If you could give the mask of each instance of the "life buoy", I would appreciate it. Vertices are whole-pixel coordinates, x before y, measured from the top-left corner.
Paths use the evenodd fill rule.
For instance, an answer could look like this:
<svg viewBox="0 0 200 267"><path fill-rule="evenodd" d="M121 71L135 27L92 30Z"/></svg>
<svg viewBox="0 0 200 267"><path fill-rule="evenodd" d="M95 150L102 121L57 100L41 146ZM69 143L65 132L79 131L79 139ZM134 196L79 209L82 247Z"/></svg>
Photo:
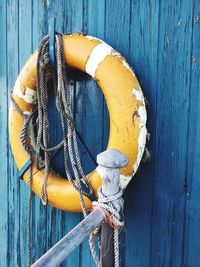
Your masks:
<svg viewBox="0 0 200 267"><path fill-rule="evenodd" d="M133 71L124 58L110 46L104 42L94 37L77 34L70 35L63 35L63 40L64 52L66 63L70 68L74 68L80 70L89 74L96 80L104 95L107 103L110 117L110 133L107 148L116 148L127 156L129 160L127 167L121 169L120 182L124 189L137 170L143 154L145 146L147 133L146 126L146 111L144 97L141 88ZM37 50L30 57L21 71L16 81L13 91L12 97L22 111L27 114L34 108L36 93L36 67L38 52ZM77 212L81 211L81 207L79 199L79 194L70 184L67 180L51 172L49 176L47 187L48 197L48 203L53 206L62 210ZM11 102L9 113L9 129L11 148L18 168L21 169L28 160L29 156L22 146L20 139L20 135L24 119L15 109ZM37 170L36 166L33 159L32 169L33 175L33 180L32 189L40 197L44 176L44 170ZM97 168L87 175L87 177L96 193L101 184L101 177ZM91 207L91 201L86 197L84 197L87 209ZM29 175L26 171L23 176L24 181L28 184Z"/></svg>

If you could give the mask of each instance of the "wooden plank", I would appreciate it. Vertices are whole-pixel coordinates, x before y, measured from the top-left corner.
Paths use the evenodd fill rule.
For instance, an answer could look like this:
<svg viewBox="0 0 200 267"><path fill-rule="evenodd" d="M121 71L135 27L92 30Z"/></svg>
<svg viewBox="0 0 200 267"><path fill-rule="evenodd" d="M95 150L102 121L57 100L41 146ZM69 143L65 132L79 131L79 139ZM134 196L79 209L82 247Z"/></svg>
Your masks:
<svg viewBox="0 0 200 267"><path fill-rule="evenodd" d="M48 246L47 230L47 226L49 222L47 220L47 208L43 206L40 200L36 195L33 199L32 218L32 258L33 262L47 250ZM33 7L32 20L32 50L35 51L35 50L39 45L42 39L47 33L47 11L46 2L44 1L33 1L32 3Z"/></svg>
<svg viewBox="0 0 200 267"><path fill-rule="evenodd" d="M78 105L77 107L80 113L80 120L77 121L78 124L82 125L82 129L80 129L83 138L94 158L96 158L96 156L102 149L102 138L103 134L102 129L102 122L103 100L103 96L96 83L92 78L85 77L85 80L80 82L80 89L77 95L78 99ZM83 32L92 35L96 36L100 38L104 36L104 17L103 17L105 6L103 1L99 2L89 1L84 1L83 26ZM81 250L82 256L81 266L94 266L89 247L88 240L83 243ZM96 167L88 156L85 150L83 150L81 155L85 172L87 173Z"/></svg>
<svg viewBox="0 0 200 267"><path fill-rule="evenodd" d="M129 60L135 72L148 103L146 103L147 111L148 115L147 128L152 137L147 146L153 156L154 154L155 141L154 137L155 133L156 113L156 101L157 79L157 70L158 72L157 59L158 48L159 6L157 1L132 1L130 12L130 30L125 33L130 36L126 44L130 46ZM152 204L153 180L154 172L153 174L154 157L152 157L151 163L141 163L141 166L125 192L125 216L126 222L124 244L126 248L124 261L122 265L130 266L134 265L139 266L150 266L149 259L151 248L151 226Z"/></svg>
<svg viewBox="0 0 200 267"><path fill-rule="evenodd" d="M193 30L192 35L192 44L190 62L190 70L188 67L188 71L190 71L190 97L188 100L189 117L188 130L187 165L186 166L185 191L185 196L186 202L185 207L186 209L185 230L183 261L182 266L195 267L199 266L200 262L200 232L199 228L200 214L200 210L199 205L200 201L199 190L200 184L199 177L200 155L200 142L199 138L200 134L200 122L199 118L200 110L200 83L199 79L200 67L199 61L200 55L199 49L200 33L200 19L200 5L198 1L194 1L193 5L191 31Z"/></svg>
<svg viewBox="0 0 200 267"><path fill-rule="evenodd" d="M89 145L95 159L98 153L103 150L103 140L108 134L109 123L108 120L104 120L104 105L105 99L100 89L95 81L91 77L86 85L89 91L85 93L85 105L88 107L86 111L87 115L85 120L86 124L85 125L86 131L85 135L87 140L86 141ZM88 30L87 34L104 40L105 26L105 0L95 2L90 0L88 2L88 7L87 30ZM91 167L95 167L90 160L88 163ZM93 130L90 128L92 124ZM90 144L90 140L92 140L92 144ZM89 132L87 129L91 129ZM103 130L106 128L106 131ZM95 135L93 134L95 131Z"/></svg>
<svg viewBox="0 0 200 267"><path fill-rule="evenodd" d="M129 41L130 24L130 20L131 12L130 14L131 6L131 1L127 0L121 1L106 1L105 14L105 41L109 44L115 49L119 52L129 61L130 50ZM125 255L126 251L125 242L125 232L123 229L120 235L121 242L120 240L120 261L122 266L125 266L126 262L125 261ZM103 131L104 131L103 142L103 146L105 146L108 138L108 133L106 133L106 129L109 129L108 118L108 113L106 104L104 101L104 110L103 114L104 118ZM126 222L128 219L126 216L125 218ZM127 230L127 224L126 227ZM126 194L125 197L126 199ZM126 201L125 204L126 206Z"/></svg>
<svg viewBox="0 0 200 267"><path fill-rule="evenodd" d="M105 26L106 18L105 14L106 8L106 1L104 0L100 1L96 1L88 0L88 11L87 26L88 34L94 36L95 36L103 40L105 40ZM109 132L109 116L108 112L107 105L104 98L99 90L95 90L96 94L96 98L97 97L99 102L98 106L99 107L95 110L99 112L95 115L98 119L100 112L102 115L102 120L101 118L102 124L100 129L99 124L98 122L98 129L97 136L96 140L101 143L101 148L99 143L99 149L101 149L101 151L105 150L107 145ZM92 86L96 88L99 87L93 82L92 81ZM100 108L100 102L102 106Z"/></svg>
<svg viewBox="0 0 200 267"><path fill-rule="evenodd" d="M19 0L18 5L18 11L20 15L18 24L19 30L19 46L18 50L19 60L19 71L21 70L28 57L29 57L32 51L32 2L27 0L28 1ZM28 247L27 240L27 221L28 199L28 193L29 189L23 181L21 181L20 186L20 199L19 197L20 205L20 225L22 225L23 226L20 232L20 254L22 261L21 265L27 265L27 251Z"/></svg>
<svg viewBox="0 0 200 267"><path fill-rule="evenodd" d="M8 198L7 198L9 209L8 219L9 223L8 228L8 237L9 243L8 258L8 265L20 266L22 261L20 257L21 256L19 246L20 248L20 200L19 196L20 192L20 179L18 178L16 165L13 160L13 157L10 150L10 145L7 149L7 156L9 161L8 170L9 168L8 181L9 186L8 193ZM11 89L14 85L19 69L19 65L18 46L19 48L18 40L19 34L18 25L19 21L18 8L18 1L7 1L7 70L8 88L7 86L8 98ZM9 137L4 136L5 139ZM7 101L10 101L9 97ZM6 117L6 113L3 115Z"/></svg>
<svg viewBox="0 0 200 267"><path fill-rule="evenodd" d="M1 198L0 205L0 222L1 244L0 266L8 266L9 261L8 252L9 254L8 245L8 235L9 223L8 218L9 210L7 198L8 198L8 183L9 171L8 148L8 141L7 134L8 136L7 125L7 112L8 108L7 99L7 46L6 48L7 42L7 11L6 0L0 2L0 40L1 44L0 55L0 83L1 87L0 110L0 145L1 149L0 160L0 169L2 177L3 178L1 182L0 191Z"/></svg>
<svg viewBox="0 0 200 267"><path fill-rule="evenodd" d="M200 265L199 198L199 185L200 145L199 141L200 127L198 115L200 111L199 97L199 26L200 7L198 1L165 1L98 0L43 1L3 0L0 3L0 37L1 41L0 60L0 85L2 89L0 103L0 146L2 150L0 157L0 171L4 178L1 185L0 218L1 243L0 266L26 266L26 232L27 186L17 179L17 170L8 143L7 117L9 91L12 87L19 71L32 50L36 48L47 31L48 25L48 17L55 15L57 19L57 30L61 32L83 31L105 40L125 56L133 67L150 105L148 109L148 128L152 136L150 146L153 157L151 164L147 165L142 164L141 170L125 191L125 212L126 226L121 238L121 266L181 266L196 267ZM83 82L72 82L72 102L78 101L75 110L78 128L82 133L86 142L94 155L106 146L109 129L107 108L100 91L94 81L90 79ZM71 230L80 220L80 214L64 213L49 207L44 208L37 197L33 202L33 260L41 255L62 236ZM94 266L86 241L82 247L74 251L62 266ZM84 160L84 168L88 170L94 167L84 152L81 153ZM89 131L91 123L98 132ZM58 140L61 134L55 130L55 136ZM59 125L56 115L52 121Z"/></svg>
<svg viewBox="0 0 200 267"><path fill-rule="evenodd" d="M76 32L80 32L82 31L83 9L83 1L73 0L69 0L71 1L65 1L64 10L65 10L64 31L65 33ZM81 218L79 213L76 214L72 213L65 213L64 215L63 230L63 236L67 233L79 223L80 219ZM72 252L66 260L65 262L67 264L62 266L80 266L81 256L81 249L80 247L76 249L75 249L73 253ZM71 87L71 100L74 115L75 117L76 111L76 96L77 84L75 80L72 80Z"/></svg>
<svg viewBox="0 0 200 267"><path fill-rule="evenodd" d="M182 266L182 258L184 238L184 210L185 194L184 190L185 182L185 168L187 156L187 134L189 87L190 73L189 73L191 57L192 18L191 14L192 8L191 2L184 1L184 3L179 1L171 2L160 2L160 7L159 16L160 20L159 33L159 43L158 62L159 66L157 76L158 81L157 86L157 102L156 139L155 161L154 174L154 193L152 233L151 262L151 266Z"/></svg>
<svg viewBox="0 0 200 267"><path fill-rule="evenodd" d="M46 249L50 249L53 245L61 239L65 233L63 235L63 213L59 210L52 207L48 205L46 214L47 218L47 234L46 238L48 241ZM59 115L56 110L53 92L51 85L49 88L51 91L49 99L50 104L49 107L49 111L51 140L51 146L57 144L62 139L61 124L59 119ZM55 1L47 2L47 13L48 11L47 26L50 20L53 16L56 20L55 31L63 33L63 23L65 11L64 6L64 1L55 0ZM56 158L55 164L58 166L56 170L61 171L61 164L65 165L64 164L63 157L63 153L59 153L61 154ZM64 176L64 171L60 173ZM63 165L62 168L63 170Z"/></svg>

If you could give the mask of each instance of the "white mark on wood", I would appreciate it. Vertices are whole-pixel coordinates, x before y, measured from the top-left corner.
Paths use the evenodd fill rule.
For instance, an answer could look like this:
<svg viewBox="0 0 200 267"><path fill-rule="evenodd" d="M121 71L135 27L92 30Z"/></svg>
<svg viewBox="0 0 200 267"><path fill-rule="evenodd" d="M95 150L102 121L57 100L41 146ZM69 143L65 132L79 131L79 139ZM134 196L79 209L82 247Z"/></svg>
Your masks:
<svg viewBox="0 0 200 267"><path fill-rule="evenodd" d="M97 69L100 64L105 58L107 56L111 54L112 48L113 47L111 47L105 43L100 43L95 47L91 53L89 58L86 64L85 68L86 72L90 75L95 79L95 74Z"/></svg>
<svg viewBox="0 0 200 267"><path fill-rule="evenodd" d="M182 21L182 20L181 18L177 24L178 28L179 27Z"/></svg>
<svg viewBox="0 0 200 267"><path fill-rule="evenodd" d="M25 94L22 94L21 89L21 85L19 81L16 81L13 91L15 95L16 94L19 98L21 98L27 103L31 104L35 104L36 102L36 91L27 87L25 90Z"/></svg>

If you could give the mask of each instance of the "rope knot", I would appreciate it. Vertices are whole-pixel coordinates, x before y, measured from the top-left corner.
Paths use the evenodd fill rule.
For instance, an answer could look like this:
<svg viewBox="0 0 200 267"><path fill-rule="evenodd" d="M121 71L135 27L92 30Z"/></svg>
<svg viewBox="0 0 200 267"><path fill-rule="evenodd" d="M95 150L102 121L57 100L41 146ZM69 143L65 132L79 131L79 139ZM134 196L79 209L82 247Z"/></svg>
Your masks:
<svg viewBox="0 0 200 267"><path fill-rule="evenodd" d="M119 229L124 226L124 220L122 212L122 210L123 198L122 200L123 191L122 189L118 190L120 191L114 195L110 196L105 196L102 191L102 189L101 187L98 191L98 197L99 195L98 201L93 201L92 204L93 205L93 209L99 209L103 212L105 220L105 222L111 226L113 228Z"/></svg>

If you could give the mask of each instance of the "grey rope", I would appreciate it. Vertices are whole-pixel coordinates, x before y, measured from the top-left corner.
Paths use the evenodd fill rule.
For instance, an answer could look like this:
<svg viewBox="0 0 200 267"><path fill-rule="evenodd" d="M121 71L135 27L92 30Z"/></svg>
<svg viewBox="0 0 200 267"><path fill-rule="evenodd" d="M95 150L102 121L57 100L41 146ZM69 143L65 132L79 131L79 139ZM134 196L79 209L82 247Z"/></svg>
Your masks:
<svg viewBox="0 0 200 267"><path fill-rule="evenodd" d="M47 185L50 168L50 160L51 152L59 149L63 146L64 154L64 162L66 175L73 188L79 192L80 201L84 217L89 214L84 201L84 195L89 197L94 192L83 170L78 149L76 129L71 110L70 103L70 94L66 72L63 46L61 36L57 33L55 49L57 70L56 73L52 72L56 102L56 108L60 114L63 138L63 140L53 147L49 147L50 140L49 131L48 104L48 88L47 84L48 80L49 64L49 36L45 36L40 45L38 54L36 90L37 94L37 106L34 112L31 112L29 116L25 115L20 109L12 97L11 97L14 107L24 119L24 123L21 132L21 142L30 157L35 153L36 163L38 170L44 167L44 178L41 193L41 199L43 204L46 205L48 201ZM32 167L29 167L29 191L27 220L28 250L28 267L31 267L31 224L32 190ZM110 199L106 201L102 195L100 195L100 202L97 203L109 211L112 215L113 220L115 224L121 227L123 224L114 208L110 203ZM35 152L27 142L27 138L29 135L29 126L36 113L37 112L36 127L37 125L36 145ZM97 255L94 242L94 235L98 234L98 239L99 251L101 248L99 230L90 235L89 240L90 249L96 266L102 267L101 259ZM115 267L119 267L118 229L114 229L114 236ZM83 180L90 193L83 191L81 184ZM71 165L75 179L72 178L69 168L69 162ZM117 198L121 196L116 195Z"/></svg>
<svg viewBox="0 0 200 267"><path fill-rule="evenodd" d="M99 197L97 203L96 201L92 202L94 208L95 207L100 207L108 211L111 216L112 223L112 227L114 227L114 241L113 239L114 245L114 267L119 267L119 228L121 228L125 225L124 224L123 214L117 210L113 204L113 201L118 200L122 197L123 191L121 188L118 193L115 195L107 197L102 193L102 189L100 188L98 191L98 195Z"/></svg>
<svg viewBox="0 0 200 267"><path fill-rule="evenodd" d="M32 231L31 222L32 203L32 166L30 166L28 170L29 174L29 190L28 203L27 220L27 233L28 241L27 239L28 247L28 256L27 254L28 262L28 267L30 267L32 263L32 240L31 235Z"/></svg>
<svg viewBox="0 0 200 267"><path fill-rule="evenodd" d="M64 137L64 149L65 167L67 176L72 186L79 192L80 200L81 205L84 216L85 217L88 213L86 209L85 204L83 197L83 192L81 187L81 183L79 173L81 174L84 180L90 191L90 195L93 191L93 190L83 171L81 164L78 148L76 136L76 132L74 126L75 125L70 122L73 121L68 119L67 122L68 134L67 138L68 142L66 142L66 138ZM57 102L57 109L60 111L63 106L64 112L60 112L61 114L61 120L63 131L63 137L65 134L64 113L69 115L67 116L72 118L72 114L70 109L69 96L69 86L66 86L67 84L64 59L64 53L61 36L57 34L56 39L56 48L57 70L58 82L57 93L58 97ZM101 266L95 250L94 242L89 238L89 243L91 252L96 265L97 266ZM68 169L68 161L67 163L68 155L70 160L75 178L78 184L75 184ZM74 147L74 153L72 152ZM66 151L68 147L68 152ZM73 156L75 152L75 157ZM68 154L69 151L69 156Z"/></svg>
<svg viewBox="0 0 200 267"><path fill-rule="evenodd" d="M32 167L31 165L28 169L29 180L28 182L29 188L28 201L27 220L27 245L28 243L27 259L28 267L30 267L32 263L32 242L31 235L32 231L31 222L32 202ZM29 125L34 114L34 112L31 112L28 118L25 118L23 126L21 132L20 139L23 146L27 153L28 153L31 159L32 156L32 151L31 147L27 144L28 130ZM17 111L19 108L17 105L16 108L18 107Z"/></svg>
<svg viewBox="0 0 200 267"><path fill-rule="evenodd" d="M63 45L62 44L62 39L60 35L56 35L56 61L57 69L56 78L54 74L54 86L56 97L56 107L60 114L63 136L64 161L65 167L66 175L70 183L79 193L81 206L83 211L84 217L88 214L85 204L83 196L84 195L88 196L94 192L82 169L78 148L75 128L72 114L70 108L69 93L70 95L65 66ZM48 39L46 36L42 42L39 50L37 68L37 88L38 110L38 130L36 150L36 161L38 166L39 166L41 150L43 147L44 155L45 176L42 187L41 197L43 204L47 204L48 200L47 187L48 177L50 165L50 159L48 147L49 140L48 131L49 126L48 121L48 116L47 107L48 101L47 82L45 69L49 61L48 54ZM90 243L90 246L93 257L97 266L100 266L94 248L94 244ZM83 191L81 186L81 182L79 174L80 174L89 190L89 194ZM74 182L69 170L69 160L71 164L75 179Z"/></svg>
<svg viewBox="0 0 200 267"><path fill-rule="evenodd" d="M28 201L27 220L27 242L28 246L27 251L27 266L30 267L32 263L32 246L31 235L32 231L31 222L32 200L32 167L31 165L28 169L29 180L28 182L29 188ZM24 124L23 124L21 132L20 137L21 142L25 150L31 158L32 156L32 150L30 146L29 146L27 142L27 138L29 134L28 132L28 128L35 111L32 112L31 111L29 116L25 115L14 100L11 91L11 96L10 96L13 106L17 111L24 119Z"/></svg>

